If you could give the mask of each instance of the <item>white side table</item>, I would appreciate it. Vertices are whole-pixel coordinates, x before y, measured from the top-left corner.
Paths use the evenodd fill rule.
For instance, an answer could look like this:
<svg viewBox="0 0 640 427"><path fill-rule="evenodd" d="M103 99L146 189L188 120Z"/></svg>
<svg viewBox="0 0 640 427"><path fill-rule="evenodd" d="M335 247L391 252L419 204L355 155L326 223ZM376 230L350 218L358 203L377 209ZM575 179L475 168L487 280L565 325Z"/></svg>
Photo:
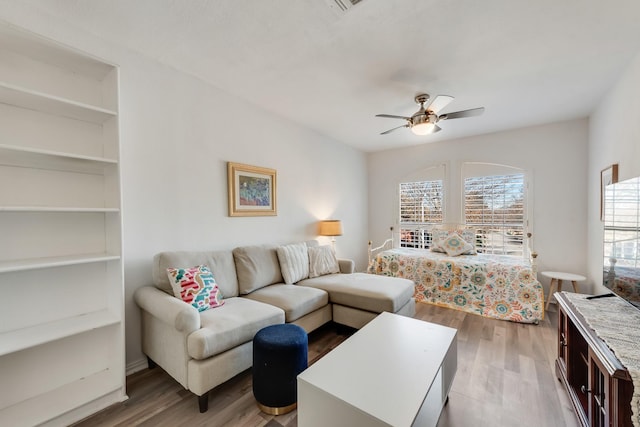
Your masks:
<svg viewBox="0 0 640 427"><path fill-rule="evenodd" d="M562 286L563 280L571 281L573 288L574 292L579 293L578 289L577 282L586 280L586 277L576 274L561 272L549 271L545 271L540 274L551 279L549 293L546 304L545 309L547 311L552 295L557 291L562 291Z"/></svg>

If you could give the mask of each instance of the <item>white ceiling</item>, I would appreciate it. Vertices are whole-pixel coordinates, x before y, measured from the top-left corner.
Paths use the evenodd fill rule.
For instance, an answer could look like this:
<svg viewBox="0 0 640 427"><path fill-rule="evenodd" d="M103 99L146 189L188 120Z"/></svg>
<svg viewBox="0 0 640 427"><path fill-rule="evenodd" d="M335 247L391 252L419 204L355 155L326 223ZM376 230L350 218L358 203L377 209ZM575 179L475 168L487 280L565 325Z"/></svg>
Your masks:
<svg viewBox="0 0 640 427"><path fill-rule="evenodd" d="M640 48L640 1L629 0L364 0L341 15L328 7L328 0L21 0L100 37L118 43L191 74L274 113L367 152L588 116ZM412 99L419 92L451 95L456 98L442 113L483 106L487 108L484 116L441 122L441 133L420 137L403 128L383 137L380 132L404 123L400 120L373 117L379 113L410 115L419 109Z"/></svg>

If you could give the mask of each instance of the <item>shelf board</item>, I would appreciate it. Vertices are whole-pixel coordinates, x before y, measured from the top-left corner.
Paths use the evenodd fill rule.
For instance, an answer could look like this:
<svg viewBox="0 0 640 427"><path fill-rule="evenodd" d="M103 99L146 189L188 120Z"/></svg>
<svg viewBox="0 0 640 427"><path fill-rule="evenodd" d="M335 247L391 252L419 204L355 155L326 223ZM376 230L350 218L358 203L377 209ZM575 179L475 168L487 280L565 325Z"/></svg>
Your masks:
<svg viewBox="0 0 640 427"><path fill-rule="evenodd" d="M29 348L99 328L117 324L121 321L119 316L108 310L101 310L101 311L89 313L60 320L45 323L8 332L0 333L0 356L23 350Z"/></svg>
<svg viewBox="0 0 640 427"><path fill-rule="evenodd" d="M55 267L62 267L82 264L103 262L119 260L121 256L105 253L99 253L97 254L75 255L70 256L50 257L29 259L25 259L9 261L0 261L0 273L5 273Z"/></svg>
<svg viewBox="0 0 640 427"><path fill-rule="evenodd" d="M111 393L121 390L121 396L125 396L121 378L119 373L107 368L54 389L45 392L0 410L0 425L40 425L68 411L75 409L90 400L96 399Z"/></svg>
<svg viewBox="0 0 640 427"><path fill-rule="evenodd" d="M588 367L589 363L588 360L587 355L581 352L580 351L580 356L583 363Z"/></svg>
<svg viewBox="0 0 640 427"><path fill-rule="evenodd" d="M4 82L0 82L0 102L3 103L50 114L60 115L74 119L100 124L112 118L117 116L117 112L51 95L27 89Z"/></svg>
<svg viewBox="0 0 640 427"><path fill-rule="evenodd" d="M105 175L110 170L117 168L118 161L113 159L52 151L28 147L23 147L6 144L0 144L0 165L4 165L14 167L24 167L32 169L52 170L66 172L75 172L89 174Z"/></svg>
<svg viewBox="0 0 640 427"><path fill-rule="evenodd" d="M42 62L98 80L104 79L106 75L114 69L114 65L107 63L103 60L71 47L7 23L8 24L0 26L0 47L5 48Z"/></svg>
<svg viewBox="0 0 640 427"><path fill-rule="evenodd" d="M0 212L31 212L36 213L40 212L45 213L117 213L121 210L118 208L95 208L73 207L33 206L0 206Z"/></svg>
<svg viewBox="0 0 640 427"><path fill-rule="evenodd" d="M26 156L49 158L56 158L67 159L73 161L86 162L104 164L117 164L118 160L93 156L88 156L71 153L40 149L31 147L25 147L7 144L0 144L0 152L4 151L8 153L24 154Z"/></svg>

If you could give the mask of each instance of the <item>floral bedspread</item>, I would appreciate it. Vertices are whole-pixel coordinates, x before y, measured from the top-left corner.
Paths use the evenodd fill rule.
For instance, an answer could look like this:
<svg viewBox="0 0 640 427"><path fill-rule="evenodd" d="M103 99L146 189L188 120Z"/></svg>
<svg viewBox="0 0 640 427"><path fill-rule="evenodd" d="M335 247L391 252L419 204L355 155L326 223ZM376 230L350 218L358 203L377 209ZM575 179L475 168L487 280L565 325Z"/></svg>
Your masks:
<svg viewBox="0 0 640 427"><path fill-rule="evenodd" d="M385 251L377 255L369 267L369 273L410 279L415 282L414 296L416 301L434 304L497 319L526 323L536 323L544 318L544 299L543 288L536 278L530 266L525 260L515 257L482 254L451 257L447 255L422 249L399 248Z"/></svg>
<svg viewBox="0 0 640 427"><path fill-rule="evenodd" d="M640 269L631 267L621 266L617 266L615 269L615 275L607 277L609 283L604 284L611 287L611 289L620 295L632 301L640 302ZM610 269L610 273L614 272Z"/></svg>

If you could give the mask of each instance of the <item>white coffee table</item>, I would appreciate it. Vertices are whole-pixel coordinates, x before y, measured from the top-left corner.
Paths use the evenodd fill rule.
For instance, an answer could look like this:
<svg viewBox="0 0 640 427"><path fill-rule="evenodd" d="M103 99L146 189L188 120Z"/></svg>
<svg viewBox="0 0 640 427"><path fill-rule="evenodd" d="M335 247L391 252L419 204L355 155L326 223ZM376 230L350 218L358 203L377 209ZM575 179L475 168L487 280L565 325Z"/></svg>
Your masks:
<svg viewBox="0 0 640 427"><path fill-rule="evenodd" d="M329 426L367 427L382 426L435 426L445 403L457 368L457 346L455 329L385 312L374 319L328 354L299 375L297 379L298 407L298 427Z"/></svg>

